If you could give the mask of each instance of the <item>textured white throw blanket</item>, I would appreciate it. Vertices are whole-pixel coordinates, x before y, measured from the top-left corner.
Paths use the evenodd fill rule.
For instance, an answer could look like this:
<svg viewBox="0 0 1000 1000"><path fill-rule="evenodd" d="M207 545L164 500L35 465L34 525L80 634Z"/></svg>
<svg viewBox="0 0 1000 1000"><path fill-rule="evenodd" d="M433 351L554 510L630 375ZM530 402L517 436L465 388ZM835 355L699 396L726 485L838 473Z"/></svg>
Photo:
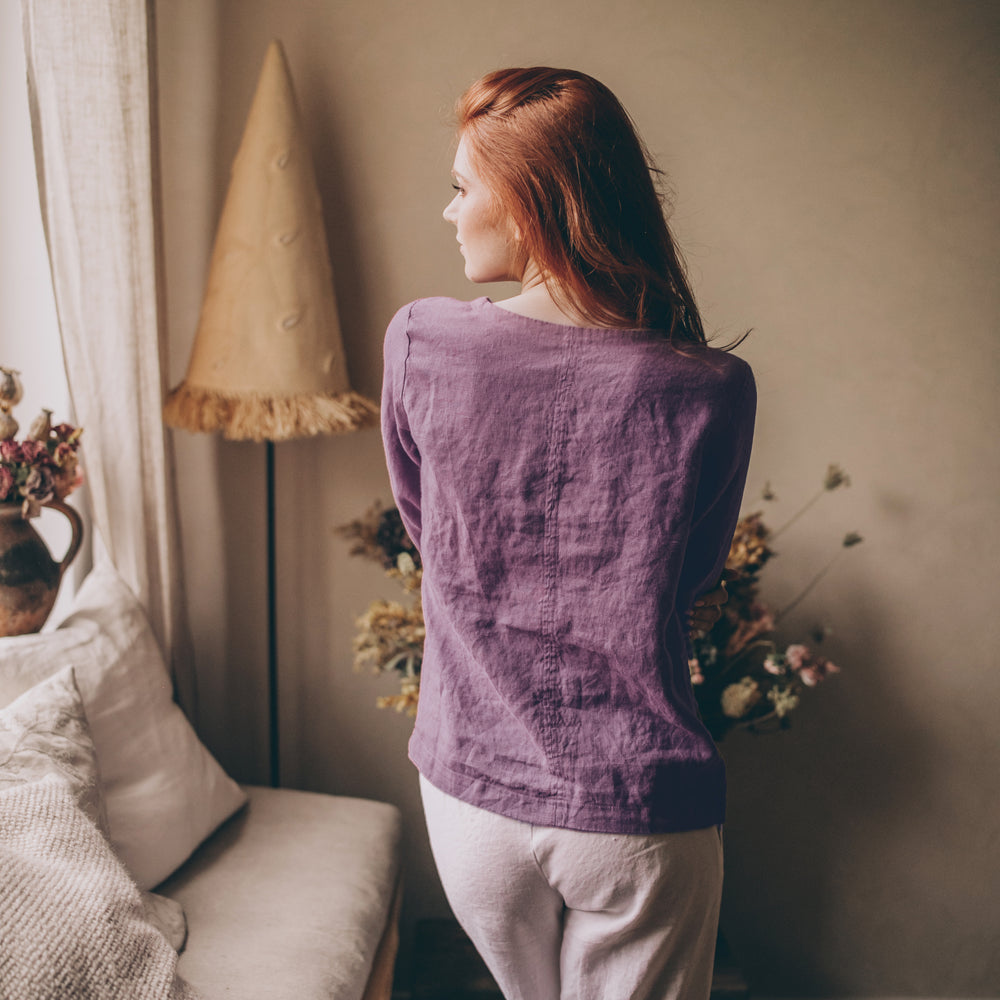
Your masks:
<svg viewBox="0 0 1000 1000"><path fill-rule="evenodd" d="M95 824L80 810L68 785L53 774L41 781L0 790L0 999L9 1000L196 1000L196 994L176 974L177 955L162 934L146 921L139 891Z"/></svg>

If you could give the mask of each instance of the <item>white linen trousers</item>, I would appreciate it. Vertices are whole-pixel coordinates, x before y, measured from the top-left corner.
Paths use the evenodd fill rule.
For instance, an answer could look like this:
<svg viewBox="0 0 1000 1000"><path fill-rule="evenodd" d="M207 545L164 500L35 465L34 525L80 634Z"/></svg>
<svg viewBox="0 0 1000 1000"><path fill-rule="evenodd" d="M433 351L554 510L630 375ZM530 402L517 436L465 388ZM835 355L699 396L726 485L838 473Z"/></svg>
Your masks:
<svg viewBox="0 0 1000 1000"><path fill-rule="evenodd" d="M421 776L420 785L432 851L445 892L454 914L485 961L507 1000L707 1000L710 992L723 873L721 828L646 836L591 833L537 826L497 815L446 795Z"/></svg>

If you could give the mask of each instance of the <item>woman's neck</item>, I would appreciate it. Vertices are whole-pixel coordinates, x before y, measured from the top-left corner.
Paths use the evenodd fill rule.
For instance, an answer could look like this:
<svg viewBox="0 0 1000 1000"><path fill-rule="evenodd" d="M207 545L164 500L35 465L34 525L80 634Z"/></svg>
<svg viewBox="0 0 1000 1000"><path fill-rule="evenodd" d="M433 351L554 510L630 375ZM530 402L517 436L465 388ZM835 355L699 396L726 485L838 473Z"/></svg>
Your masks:
<svg viewBox="0 0 1000 1000"><path fill-rule="evenodd" d="M550 286L541 276L534 265L529 263L522 280L521 292L509 298L496 302L497 306L513 313L531 318L564 325L583 327L594 325L574 311L568 306L561 306L551 294Z"/></svg>

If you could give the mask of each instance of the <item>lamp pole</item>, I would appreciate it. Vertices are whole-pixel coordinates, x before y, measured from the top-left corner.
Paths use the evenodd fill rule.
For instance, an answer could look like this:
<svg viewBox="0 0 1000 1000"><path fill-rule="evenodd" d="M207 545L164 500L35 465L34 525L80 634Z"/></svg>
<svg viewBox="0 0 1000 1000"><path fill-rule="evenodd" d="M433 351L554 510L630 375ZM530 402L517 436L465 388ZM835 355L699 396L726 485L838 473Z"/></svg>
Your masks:
<svg viewBox="0 0 1000 1000"><path fill-rule="evenodd" d="M274 441L266 440L266 468L267 492L266 507L267 529L267 613L268 635L268 665L267 674L268 690L269 754L269 772L271 786L277 788L280 784L279 708L278 673L277 618L276 532L275 501L275 456Z"/></svg>

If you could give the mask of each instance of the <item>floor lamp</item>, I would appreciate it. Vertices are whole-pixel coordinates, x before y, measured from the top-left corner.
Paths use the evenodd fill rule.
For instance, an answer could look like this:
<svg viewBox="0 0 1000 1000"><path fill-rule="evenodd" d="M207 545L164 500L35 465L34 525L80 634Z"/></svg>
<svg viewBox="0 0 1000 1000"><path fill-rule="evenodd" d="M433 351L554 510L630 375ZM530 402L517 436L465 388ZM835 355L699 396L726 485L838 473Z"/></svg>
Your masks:
<svg viewBox="0 0 1000 1000"><path fill-rule="evenodd" d="M199 322L185 380L169 393L163 410L166 424L192 431L222 432L227 439L266 441L269 749L271 785L280 784L275 527L275 442L302 437L352 431L378 422L378 406L350 389L333 287L319 194L283 47L275 40L268 48L237 155L215 240Z"/></svg>

